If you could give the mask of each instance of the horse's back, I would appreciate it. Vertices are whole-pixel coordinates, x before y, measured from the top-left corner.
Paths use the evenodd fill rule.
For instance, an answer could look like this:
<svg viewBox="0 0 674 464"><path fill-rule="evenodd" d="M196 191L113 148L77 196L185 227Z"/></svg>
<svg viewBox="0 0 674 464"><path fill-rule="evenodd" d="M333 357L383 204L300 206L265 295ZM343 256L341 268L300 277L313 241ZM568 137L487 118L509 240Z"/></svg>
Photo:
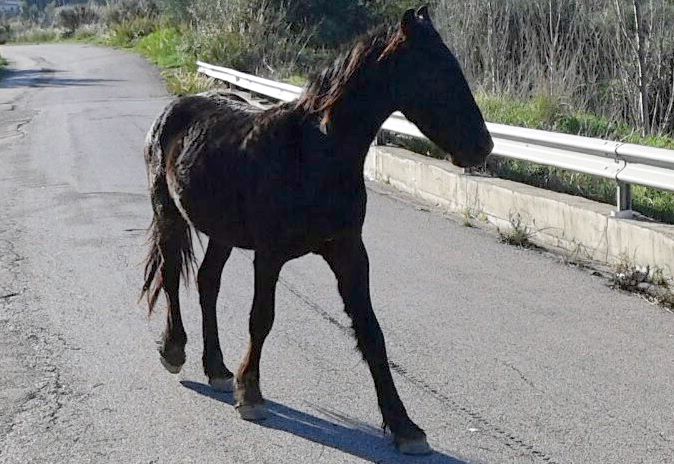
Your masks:
<svg viewBox="0 0 674 464"><path fill-rule="evenodd" d="M220 92L210 92L203 94L178 98L169 104L155 122L147 138L145 155L151 184L155 182L165 182L172 198L185 218L198 229L210 235L216 230L229 229L238 241L242 241L244 233L243 219L238 207L239 188L236 184L242 167L237 153L242 140L249 131L259 110L251 106L241 97Z"/></svg>
<svg viewBox="0 0 674 464"><path fill-rule="evenodd" d="M155 121L147 137L146 146L155 150L151 155L162 157L165 164L170 160L165 158L169 153L172 144L192 133L201 132L205 135L213 128L231 122L238 126L252 123L253 116L260 111L237 95L216 91L177 98L169 104Z"/></svg>

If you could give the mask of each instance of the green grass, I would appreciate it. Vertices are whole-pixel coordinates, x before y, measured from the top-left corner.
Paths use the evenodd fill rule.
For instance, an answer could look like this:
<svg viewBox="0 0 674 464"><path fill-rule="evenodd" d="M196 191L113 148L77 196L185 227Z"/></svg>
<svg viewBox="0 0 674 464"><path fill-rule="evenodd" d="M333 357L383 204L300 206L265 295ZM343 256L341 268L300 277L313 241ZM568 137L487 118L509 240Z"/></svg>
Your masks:
<svg viewBox="0 0 674 464"><path fill-rule="evenodd" d="M181 31L173 27L168 27L164 28L160 28L139 40L134 48L156 65L162 68L193 68L195 60L182 51L183 37Z"/></svg>
<svg viewBox="0 0 674 464"><path fill-rule="evenodd" d="M625 124L616 123L605 118L586 113L572 111L558 99L545 96L536 97L528 101L520 101L503 97L484 94L478 94L476 98L486 120L490 122L523 127L605 139L669 149L674 149L674 138L663 136L642 136L632 128Z"/></svg>

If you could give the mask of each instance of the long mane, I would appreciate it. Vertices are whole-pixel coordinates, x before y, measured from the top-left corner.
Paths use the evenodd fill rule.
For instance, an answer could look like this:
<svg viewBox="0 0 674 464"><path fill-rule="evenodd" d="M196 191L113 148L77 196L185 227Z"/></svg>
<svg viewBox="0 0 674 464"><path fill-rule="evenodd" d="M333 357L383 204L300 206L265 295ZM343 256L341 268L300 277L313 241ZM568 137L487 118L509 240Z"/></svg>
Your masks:
<svg viewBox="0 0 674 464"><path fill-rule="evenodd" d="M323 114L322 123L325 124L329 123L334 107L341 101L346 93L364 76L376 67L376 63L395 49L402 41L399 31L397 27L381 27L362 37L348 50L340 54L331 65L312 78L295 106L311 114Z"/></svg>

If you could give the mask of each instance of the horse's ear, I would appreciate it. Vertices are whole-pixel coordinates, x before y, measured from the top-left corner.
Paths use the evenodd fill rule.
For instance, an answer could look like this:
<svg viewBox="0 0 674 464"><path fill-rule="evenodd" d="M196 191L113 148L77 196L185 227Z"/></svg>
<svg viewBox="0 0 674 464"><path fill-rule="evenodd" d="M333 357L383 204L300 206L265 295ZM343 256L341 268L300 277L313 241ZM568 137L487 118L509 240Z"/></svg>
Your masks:
<svg viewBox="0 0 674 464"><path fill-rule="evenodd" d="M405 36L411 36L413 28L417 20L414 9L408 9L404 14L402 18L400 28Z"/></svg>
<svg viewBox="0 0 674 464"><path fill-rule="evenodd" d="M429 12L429 8L428 5L425 5L418 9L417 13L416 13L418 17L426 21L430 21L431 20Z"/></svg>

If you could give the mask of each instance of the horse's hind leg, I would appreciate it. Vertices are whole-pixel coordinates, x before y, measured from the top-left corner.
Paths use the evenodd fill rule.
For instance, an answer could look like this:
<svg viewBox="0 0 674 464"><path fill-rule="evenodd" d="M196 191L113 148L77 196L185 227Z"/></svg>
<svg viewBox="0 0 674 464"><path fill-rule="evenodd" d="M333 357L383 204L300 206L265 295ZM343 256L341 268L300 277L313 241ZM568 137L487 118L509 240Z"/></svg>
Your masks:
<svg viewBox="0 0 674 464"><path fill-rule="evenodd" d="M232 248L222 245L211 239L208 245L204 259L198 271L198 284L202 314L203 340L204 344L203 361L204 372L209 379L209 384L216 390L229 392L233 390L233 375L224 364L219 341L216 308L217 299L219 291L221 275L224 266L231 253Z"/></svg>
<svg viewBox="0 0 674 464"><path fill-rule="evenodd" d="M161 271L162 285L168 301L168 306L166 326L160 351L160 359L164 367L171 373L178 373L185 361L185 348L187 337L182 321L179 298L179 287L182 263L180 231L174 229L166 232L159 241L159 246L163 260Z"/></svg>
<svg viewBox="0 0 674 464"><path fill-rule="evenodd" d="M338 288L345 305L345 310L352 320L358 347L367 363L374 381L378 399L384 422L393 432L396 444L400 451L407 454L425 454L430 452L424 432L410 419L394 385L387 356L384 337L372 308L369 289L369 263L367 253L360 236L354 236L329 242L324 248L321 253L335 274L338 281Z"/></svg>
<svg viewBox="0 0 674 464"><path fill-rule="evenodd" d="M265 256L256 251L254 267L255 271L255 291L253 304L250 315L249 324L250 341L248 350L244 360L237 374L236 401L236 409L244 420L262 420L265 416L264 403L259 384L259 365L263 344L272 327L275 313L275 290L278 277L284 261Z"/></svg>
<svg viewBox="0 0 674 464"><path fill-rule="evenodd" d="M166 295L168 302L167 321L162 343L159 350L161 363L170 373L178 373L185 361L185 346L187 339L181 317L179 297L179 285L182 272L189 270L193 255L190 229L188 224L182 216L170 197L165 179L159 175L152 184L151 193L154 215L151 230L151 246L145 269L145 282L142 294L147 295L150 313L152 312L158 297L162 292Z"/></svg>

